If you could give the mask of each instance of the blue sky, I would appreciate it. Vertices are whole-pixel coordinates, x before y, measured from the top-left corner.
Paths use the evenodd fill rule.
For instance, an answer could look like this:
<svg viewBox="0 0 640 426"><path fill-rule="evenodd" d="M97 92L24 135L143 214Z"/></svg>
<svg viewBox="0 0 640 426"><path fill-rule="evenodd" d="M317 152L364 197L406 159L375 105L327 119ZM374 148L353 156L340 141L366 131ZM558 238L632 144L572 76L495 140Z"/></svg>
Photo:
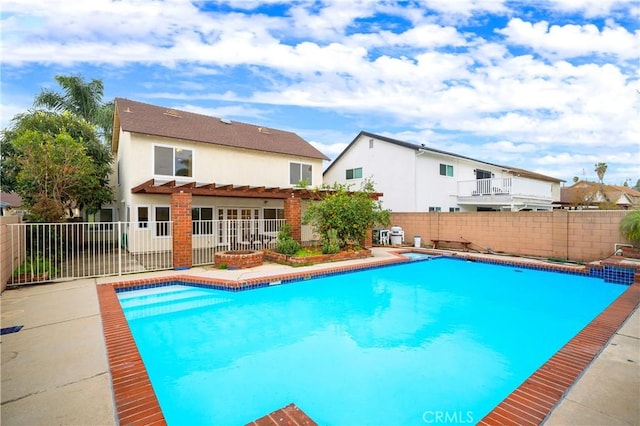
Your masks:
<svg viewBox="0 0 640 426"><path fill-rule="evenodd" d="M246 0L210 1L160 0L80 1L52 0L2 0L1 128L5 128L13 116L28 109L42 88L55 88L54 75L80 74L86 79L101 79L105 84L105 100L118 97L296 132L333 159L363 130L495 163L527 169L572 182L573 176L597 181L593 166L600 161L608 164L605 183L634 185L640 176L640 3L636 1L595 0L439 0L405 1L328 0L310 1Z"/></svg>

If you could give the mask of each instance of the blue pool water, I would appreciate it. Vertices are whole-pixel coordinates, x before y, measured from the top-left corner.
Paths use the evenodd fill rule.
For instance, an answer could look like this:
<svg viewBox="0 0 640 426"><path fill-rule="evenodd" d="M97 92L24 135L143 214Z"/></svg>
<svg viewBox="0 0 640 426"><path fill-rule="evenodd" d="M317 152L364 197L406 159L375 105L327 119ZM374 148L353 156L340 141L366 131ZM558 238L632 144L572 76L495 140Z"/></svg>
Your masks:
<svg viewBox="0 0 640 426"><path fill-rule="evenodd" d="M201 424L238 425L247 423L293 402L321 425L418 425L433 422L437 414L467 424L477 422L627 288L598 279L442 258L424 262L415 262L246 291L230 292L178 285L119 293L118 295L169 426Z"/></svg>

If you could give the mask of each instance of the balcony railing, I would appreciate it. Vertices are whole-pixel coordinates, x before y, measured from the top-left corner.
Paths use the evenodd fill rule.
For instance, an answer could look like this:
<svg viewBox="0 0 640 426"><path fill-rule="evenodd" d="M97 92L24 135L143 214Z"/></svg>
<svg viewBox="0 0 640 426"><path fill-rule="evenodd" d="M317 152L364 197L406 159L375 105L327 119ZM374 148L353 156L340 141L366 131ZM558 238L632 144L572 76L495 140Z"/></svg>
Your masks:
<svg viewBox="0 0 640 426"><path fill-rule="evenodd" d="M550 200L552 197L552 184L549 182L544 182L531 179L514 177L512 178L499 178L479 179L467 181L458 181L458 197L489 196L505 196L531 197Z"/></svg>

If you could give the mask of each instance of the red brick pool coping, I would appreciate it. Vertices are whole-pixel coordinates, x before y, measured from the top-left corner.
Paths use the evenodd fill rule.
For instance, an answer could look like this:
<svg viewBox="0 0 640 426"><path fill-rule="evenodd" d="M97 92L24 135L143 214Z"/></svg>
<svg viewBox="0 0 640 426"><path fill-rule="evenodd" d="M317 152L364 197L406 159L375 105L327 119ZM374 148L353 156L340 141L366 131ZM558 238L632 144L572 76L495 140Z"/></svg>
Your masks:
<svg viewBox="0 0 640 426"><path fill-rule="evenodd" d="M537 425L544 420L586 368L604 348L613 335L640 303L640 273L636 272L634 283L609 306L478 423L484 425L502 425L506 424ZM159 277L98 285L98 296L107 351L116 411L121 425L162 425L166 423L142 360L116 295L116 289L165 282L169 277ZM170 281L183 281L227 287L231 289L251 288L262 283L284 280L307 279L315 276L345 272L397 263L405 260L398 258L363 264L329 268L323 270L309 271L237 281L183 275L171 276ZM308 417L293 403L250 423L261 426L282 424L303 425L316 425L314 421ZM564 268L560 265L553 265L552 270L575 271L575 268ZM505 263L512 265L518 262L497 260L493 263ZM527 262L521 266L530 266Z"/></svg>

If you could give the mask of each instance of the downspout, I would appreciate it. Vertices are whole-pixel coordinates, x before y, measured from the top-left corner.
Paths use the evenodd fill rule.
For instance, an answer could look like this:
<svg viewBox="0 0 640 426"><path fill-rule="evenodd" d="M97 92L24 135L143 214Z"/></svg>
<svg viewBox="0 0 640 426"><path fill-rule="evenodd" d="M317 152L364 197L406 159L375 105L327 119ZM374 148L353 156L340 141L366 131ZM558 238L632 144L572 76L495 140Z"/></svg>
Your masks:
<svg viewBox="0 0 640 426"><path fill-rule="evenodd" d="M419 156L425 153L424 149L418 148L416 152L416 154L414 158L414 212L418 213L418 169L417 165L418 165L417 161Z"/></svg>

